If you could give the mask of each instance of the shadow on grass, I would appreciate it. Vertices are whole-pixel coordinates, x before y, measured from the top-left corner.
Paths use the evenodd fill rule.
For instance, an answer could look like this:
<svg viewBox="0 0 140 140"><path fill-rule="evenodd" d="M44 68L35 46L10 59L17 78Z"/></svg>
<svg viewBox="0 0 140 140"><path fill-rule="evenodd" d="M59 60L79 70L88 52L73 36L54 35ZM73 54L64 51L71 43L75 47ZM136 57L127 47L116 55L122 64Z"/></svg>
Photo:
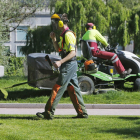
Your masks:
<svg viewBox="0 0 140 140"><path fill-rule="evenodd" d="M121 129L117 128L119 129L115 128L117 129L111 129L103 132L111 133L114 133L120 135L127 135L126 138L130 137L139 138L140 138L140 132L139 134L140 127L135 127L133 128L125 128L123 129L119 128Z"/></svg>
<svg viewBox="0 0 140 140"><path fill-rule="evenodd" d="M124 119L129 121L133 120L131 121L136 120L140 120L140 117L117 117L120 119Z"/></svg>
<svg viewBox="0 0 140 140"><path fill-rule="evenodd" d="M7 116L0 116L0 119L20 119L31 120L35 120L35 117L31 117L25 116L26 117L22 116L21 117L19 116L9 116L5 115Z"/></svg>
<svg viewBox="0 0 140 140"><path fill-rule="evenodd" d="M114 133L118 135L127 135L124 137L129 138L127 137L139 138L140 140L140 136L139 129L140 131L140 126L136 127L135 125L134 127L126 128L118 128L105 130L104 132L109 133ZM138 125L139 125L140 121L139 123L140 117L118 117L118 119L122 119L130 121L136 121L134 123Z"/></svg>
<svg viewBox="0 0 140 140"><path fill-rule="evenodd" d="M74 119L76 118L72 118L76 116L66 117L59 116L61 117L56 116L58 117L54 117L54 119ZM77 117L76 119L78 119Z"/></svg>
<svg viewBox="0 0 140 140"><path fill-rule="evenodd" d="M119 119L124 119L129 121L133 121L138 120L138 121L134 123L139 125L140 123L140 117L119 117Z"/></svg>
<svg viewBox="0 0 140 140"><path fill-rule="evenodd" d="M39 90L27 89L23 89L25 90L20 91L22 90L18 91L9 91L8 94L8 99L12 100L21 99L33 98L43 96L50 96L51 94L51 90L45 90L47 89L43 90ZM63 95L63 97L68 97L68 95L66 91ZM0 100L3 99L4 99L3 96L2 92L1 94L0 92Z"/></svg>
<svg viewBox="0 0 140 140"><path fill-rule="evenodd" d="M51 90L39 90L25 89L26 90L18 91L9 91L8 94L8 99L13 100L17 99L18 98L24 99L29 98L35 97L46 96L50 96L51 92ZM3 97L1 93L0 99L3 99Z"/></svg>
<svg viewBox="0 0 140 140"><path fill-rule="evenodd" d="M48 119L43 119L36 116L37 115L31 116L27 116L29 115L23 116L16 116L18 115L14 116L7 115L5 116L0 116L1 121L3 118L5 120L6 119L10 120L8 119L17 119L30 120L46 120ZM57 119L55 120L60 119L74 119L72 117L74 116L69 117L71 116L64 116L66 117L60 116L61 117L57 116L56 117L55 116L53 120ZM1 123L0 123L1 126L3 124Z"/></svg>

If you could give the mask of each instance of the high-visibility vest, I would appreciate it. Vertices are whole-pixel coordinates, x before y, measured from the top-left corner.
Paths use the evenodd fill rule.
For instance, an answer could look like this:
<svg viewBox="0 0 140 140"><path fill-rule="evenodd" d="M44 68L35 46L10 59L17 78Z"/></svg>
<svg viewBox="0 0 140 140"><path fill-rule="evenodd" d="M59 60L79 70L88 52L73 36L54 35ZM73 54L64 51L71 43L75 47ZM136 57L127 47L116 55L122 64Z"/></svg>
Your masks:
<svg viewBox="0 0 140 140"><path fill-rule="evenodd" d="M100 41L105 47L109 45L108 44L105 38L101 35L99 31L95 29L90 29L92 30L89 30L83 35L82 40L86 40L84 41L90 40L90 42L92 41L96 43L98 42L96 41ZM94 47L94 46L93 45L93 47Z"/></svg>
<svg viewBox="0 0 140 140"><path fill-rule="evenodd" d="M76 50L76 39L75 38L76 38L76 36L74 32L68 29L68 30L67 30L63 33L63 36L60 36L60 42L59 42L59 50L58 50L62 58L66 57L71 52L69 51L69 47L71 47L71 46L74 47L75 50ZM75 38L71 38L71 39L75 39L75 41L73 40L73 42L75 42L75 44L70 44L70 42L66 42L66 40L65 40L65 34L70 32L70 33L73 33L75 37ZM71 60L76 60L76 56L72 58ZM69 43L69 46L68 43Z"/></svg>

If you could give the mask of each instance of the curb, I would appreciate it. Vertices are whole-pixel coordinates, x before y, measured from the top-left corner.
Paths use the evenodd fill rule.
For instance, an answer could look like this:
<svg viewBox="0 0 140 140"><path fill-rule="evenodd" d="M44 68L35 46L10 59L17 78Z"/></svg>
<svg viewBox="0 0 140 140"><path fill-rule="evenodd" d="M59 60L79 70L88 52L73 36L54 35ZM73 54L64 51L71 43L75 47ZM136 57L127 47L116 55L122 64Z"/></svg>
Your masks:
<svg viewBox="0 0 140 140"><path fill-rule="evenodd" d="M85 104L87 110L88 109L140 109L140 104ZM47 104L43 103L0 103L0 108L45 108L45 105ZM72 109L74 108L72 104L58 104L56 108L57 109Z"/></svg>

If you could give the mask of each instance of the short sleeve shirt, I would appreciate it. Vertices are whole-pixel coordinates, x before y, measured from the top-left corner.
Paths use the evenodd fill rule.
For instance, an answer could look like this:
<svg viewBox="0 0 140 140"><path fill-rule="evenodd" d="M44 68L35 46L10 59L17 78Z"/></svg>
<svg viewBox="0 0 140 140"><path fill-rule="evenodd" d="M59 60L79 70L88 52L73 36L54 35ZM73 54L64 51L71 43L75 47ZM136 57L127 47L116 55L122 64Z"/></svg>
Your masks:
<svg viewBox="0 0 140 140"><path fill-rule="evenodd" d="M72 33L74 32L69 31L67 33L66 31L65 38L65 42L63 47L64 51L65 49L67 53L68 52L74 50L75 50L76 44L76 38L74 34ZM61 34L60 38L60 42L58 43L60 50L62 48L62 44L63 38Z"/></svg>

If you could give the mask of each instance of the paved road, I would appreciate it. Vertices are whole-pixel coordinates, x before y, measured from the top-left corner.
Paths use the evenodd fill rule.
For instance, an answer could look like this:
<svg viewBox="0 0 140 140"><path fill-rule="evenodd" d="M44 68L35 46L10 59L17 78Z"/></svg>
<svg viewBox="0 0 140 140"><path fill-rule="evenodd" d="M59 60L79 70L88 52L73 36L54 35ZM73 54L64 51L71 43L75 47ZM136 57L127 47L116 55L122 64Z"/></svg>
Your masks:
<svg viewBox="0 0 140 140"><path fill-rule="evenodd" d="M140 115L140 104L136 105L128 104L130 105L122 104L124 105L120 104L86 104L87 111L89 115ZM18 104L16 103L14 104L0 103L0 114L28 114L35 115L37 111L38 112L43 112L44 110L45 104ZM74 109L72 104L59 104L56 109L55 114L56 115L76 115L75 109Z"/></svg>

